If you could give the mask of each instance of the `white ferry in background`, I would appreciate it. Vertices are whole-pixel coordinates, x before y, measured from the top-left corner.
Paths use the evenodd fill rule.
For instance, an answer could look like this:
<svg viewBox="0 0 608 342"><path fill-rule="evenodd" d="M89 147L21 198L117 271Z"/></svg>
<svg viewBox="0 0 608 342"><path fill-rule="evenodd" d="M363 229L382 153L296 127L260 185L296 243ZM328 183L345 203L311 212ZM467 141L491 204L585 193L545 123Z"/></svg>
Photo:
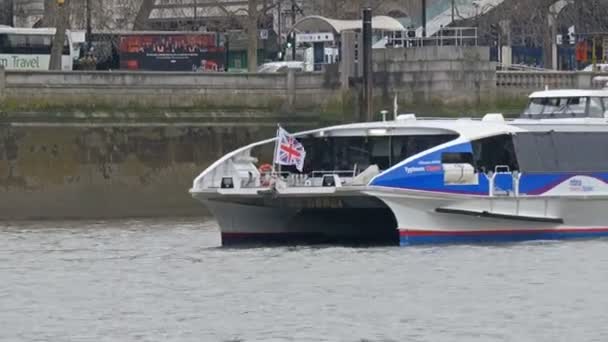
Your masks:
<svg viewBox="0 0 608 342"><path fill-rule="evenodd" d="M521 118L506 121L501 114L488 114L482 119L419 119L412 115L401 115L392 121L349 124L296 133L291 142L304 148L305 156L300 172L295 166L271 167L277 138L251 144L226 155L208 168L194 180L191 194L206 205L218 220L224 245L245 242L316 242L357 241L409 245L436 243L460 243L596 237L608 235L608 90L560 90L538 92L531 95L529 104Z"/></svg>

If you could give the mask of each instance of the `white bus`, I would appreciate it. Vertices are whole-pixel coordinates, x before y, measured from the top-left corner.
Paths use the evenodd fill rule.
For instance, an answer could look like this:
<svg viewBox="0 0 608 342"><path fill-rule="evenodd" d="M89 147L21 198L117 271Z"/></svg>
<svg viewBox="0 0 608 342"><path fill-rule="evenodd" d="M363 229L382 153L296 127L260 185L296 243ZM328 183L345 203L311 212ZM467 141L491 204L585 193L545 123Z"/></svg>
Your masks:
<svg viewBox="0 0 608 342"><path fill-rule="evenodd" d="M54 35L56 31L55 28L16 28L5 26L0 26L0 65L7 70L49 70L50 64L50 57ZM62 70L72 70L73 64L73 52L70 33L66 31L66 39L63 50L62 61Z"/></svg>

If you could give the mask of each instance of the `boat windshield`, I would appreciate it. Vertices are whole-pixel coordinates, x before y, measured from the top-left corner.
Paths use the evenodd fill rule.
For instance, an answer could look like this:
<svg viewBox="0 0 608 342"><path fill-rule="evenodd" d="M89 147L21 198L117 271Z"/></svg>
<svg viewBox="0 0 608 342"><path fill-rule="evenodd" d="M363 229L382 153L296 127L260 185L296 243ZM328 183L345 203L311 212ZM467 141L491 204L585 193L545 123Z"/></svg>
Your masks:
<svg viewBox="0 0 608 342"><path fill-rule="evenodd" d="M370 137L358 136L352 137L328 137L324 138L312 137L299 138L306 151L306 155L303 172L307 174L322 171L348 171L356 173L364 170L371 165L377 165L381 170L385 170L413 155L455 139L459 136L452 134L436 134L434 135L392 136ZM283 170L293 173L297 173L295 167L283 167Z"/></svg>
<svg viewBox="0 0 608 342"><path fill-rule="evenodd" d="M523 114L524 117L533 118L550 118L554 117L558 118L569 117L604 117L605 108L605 104L608 104L607 98L595 97L548 97L544 98L532 98Z"/></svg>

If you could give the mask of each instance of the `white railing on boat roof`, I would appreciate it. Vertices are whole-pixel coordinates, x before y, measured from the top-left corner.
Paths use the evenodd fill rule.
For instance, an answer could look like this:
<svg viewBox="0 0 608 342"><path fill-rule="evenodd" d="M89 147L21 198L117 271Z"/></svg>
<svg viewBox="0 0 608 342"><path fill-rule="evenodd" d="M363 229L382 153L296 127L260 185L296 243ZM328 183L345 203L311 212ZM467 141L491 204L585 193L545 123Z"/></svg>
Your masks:
<svg viewBox="0 0 608 342"><path fill-rule="evenodd" d="M328 176L337 175L341 181L349 181L355 178L359 172L358 173L356 168L351 170L331 170L313 171L307 174L301 173L294 173L283 171L272 171L260 173L260 182L256 184L255 180L251 182L240 183L242 188L255 188L259 187L264 188L270 188L278 181L282 181L289 187L322 187L323 177Z"/></svg>
<svg viewBox="0 0 608 342"><path fill-rule="evenodd" d="M355 168L351 170L341 170L321 171L312 171L312 174L311 172L313 178L322 177L325 175L331 175L336 174L334 175L342 176L355 177L357 174L357 169Z"/></svg>
<svg viewBox="0 0 608 342"><path fill-rule="evenodd" d="M395 121L406 121L410 120L423 121L434 121L438 120L453 121L465 121L469 120L476 121L495 121L500 119L505 120L505 119L502 113L488 113L481 117L464 116L460 117L419 117L412 114L406 114L409 115L413 115L408 118L404 119L398 119Z"/></svg>

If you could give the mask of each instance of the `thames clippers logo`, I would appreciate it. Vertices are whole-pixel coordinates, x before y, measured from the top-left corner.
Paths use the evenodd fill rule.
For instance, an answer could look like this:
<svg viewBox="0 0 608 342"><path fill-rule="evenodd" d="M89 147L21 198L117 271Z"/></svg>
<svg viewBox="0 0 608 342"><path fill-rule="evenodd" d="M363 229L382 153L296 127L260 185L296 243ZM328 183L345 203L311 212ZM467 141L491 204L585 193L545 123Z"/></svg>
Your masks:
<svg viewBox="0 0 608 342"><path fill-rule="evenodd" d="M425 166L425 168L424 168L426 172L437 172L442 171L442 167L439 165L427 165L429 166Z"/></svg>
<svg viewBox="0 0 608 342"><path fill-rule="evenodd" d="M440 161L420 161L419 163L418 161L418 166L410 167L405 167L405 172L408 174L424 172L429 172L429 173L442 171L442 167L440 163Z"/></svg>
<svg viewBox="0 0 608 342"><path fill-rule="evenodd" d="M583 185L583 181L580 179L574 178L569 180L569 190L573 192L590 192L594 190L595 189L591 186L587 186Z"/></svg>

